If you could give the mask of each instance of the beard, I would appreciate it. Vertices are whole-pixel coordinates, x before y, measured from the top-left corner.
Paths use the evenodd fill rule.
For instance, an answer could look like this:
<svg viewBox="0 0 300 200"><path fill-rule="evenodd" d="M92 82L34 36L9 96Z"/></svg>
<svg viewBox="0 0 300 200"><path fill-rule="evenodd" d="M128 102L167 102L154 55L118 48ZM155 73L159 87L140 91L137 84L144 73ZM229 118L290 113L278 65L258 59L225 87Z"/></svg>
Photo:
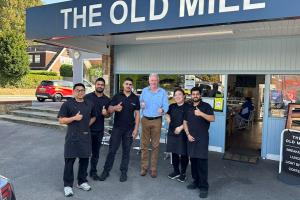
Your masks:
<svg viewBox="0 0 300 200"><path fill-rule="evenodd" d="M201 98L193 98L193 100L192 98L193 102L198 103L196 102L200 102Z"/></svg>
<svg viewBox="0 0 300 200"><path fill-rule="evenodd" d="M99 93L103 93L104 89L102 88L96 88L96 92Z"/></svg>

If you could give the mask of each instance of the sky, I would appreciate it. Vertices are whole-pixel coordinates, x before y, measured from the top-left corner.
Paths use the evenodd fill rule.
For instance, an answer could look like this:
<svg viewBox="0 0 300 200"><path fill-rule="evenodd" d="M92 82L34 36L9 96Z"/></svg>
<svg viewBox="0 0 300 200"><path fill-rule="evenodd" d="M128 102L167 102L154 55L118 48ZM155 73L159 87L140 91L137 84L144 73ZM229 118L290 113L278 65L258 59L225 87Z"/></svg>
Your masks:
<svg viewBox="0 0 300 200"><path fill-rule="evenodd" d="M66 0L41 0L46 4L50 4L59 2L68 1Z"/></svg>

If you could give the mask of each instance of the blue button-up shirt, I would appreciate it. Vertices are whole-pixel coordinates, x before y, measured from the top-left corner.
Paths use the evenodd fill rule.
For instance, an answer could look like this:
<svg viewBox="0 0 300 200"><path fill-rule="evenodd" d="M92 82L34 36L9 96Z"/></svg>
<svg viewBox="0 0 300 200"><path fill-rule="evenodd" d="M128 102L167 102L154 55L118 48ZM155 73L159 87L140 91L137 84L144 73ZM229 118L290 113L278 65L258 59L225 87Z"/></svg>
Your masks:
<svg viewBox="0 0 300 200"><path fill-rule="evenodd" d="M148 117L157 117L162 115L158 112L159 107L160 108L162 108L165 114L168 110L169 106L167 93L164 89L160 88L158 88L156 92L152 92L150 88L151 87L147 87L143 89L140 98L140 103L144 102L146 106L145 107L142 111L142 115Z"/></svg>

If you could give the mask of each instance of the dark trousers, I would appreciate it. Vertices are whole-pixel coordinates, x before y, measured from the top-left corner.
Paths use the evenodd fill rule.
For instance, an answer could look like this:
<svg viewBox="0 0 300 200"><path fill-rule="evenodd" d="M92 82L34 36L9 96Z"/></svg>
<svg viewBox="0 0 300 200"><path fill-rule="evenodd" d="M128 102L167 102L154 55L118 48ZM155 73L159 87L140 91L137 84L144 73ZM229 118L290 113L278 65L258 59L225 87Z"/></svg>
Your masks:
<svg viewBox="0 0 300 200"><path fill-rule="evenodd" d="M73 168L76 158L65 158L65 163L63 179L65 188L66 186L73 187L74 177L74 172ZM77 179L78 179L78 185L80 185L83 183L87 182L86 176L87 178L87 172L89 160L89 158L79 158L79 163Z"/></svg>
<svg viewBox="0 0 300 200"><path fill-rule="evenodd" d="M188 164L189 161L188 156L184 155L181 155L181 156L175 153L172 153L172 162L174 170L174 172L178 173L179 175L179 173L184 174L186 173L186 171ZM179 169L179 165L181 166L181 170Z"/></svg>
<svg viewBox="0 0 300 200"><path fill-rule="evenodd" d="M194 183L199 186L200 190L207 191L208 191L209 187L208 180L208 160L206 159L194 158L190 158L191 164L191 168L192 178L194 179Z"/></svg>
<svg viewBox="0 0 300 200"><path fill-rule="evenodd" d="M126 173L128 170L129 161L130 157L130 151L133 140L132 133L133 129L127 130L123 130L119 128L113 128L112 133L110 139L109 150L104 167L104 170L108 172L112 169L115 158L116 153L122 141L122 159L121 163L120 168L121 171Z"/></svg>
<svg viewBox="0 0 300 200"><path fill-rule="evenodd" d="M97 166L99 158L99 154L102 141L104 132L103 131L97 132L91 131L92 147L92 155L90 161L90 175L98 173L97 172Z"/></svg>

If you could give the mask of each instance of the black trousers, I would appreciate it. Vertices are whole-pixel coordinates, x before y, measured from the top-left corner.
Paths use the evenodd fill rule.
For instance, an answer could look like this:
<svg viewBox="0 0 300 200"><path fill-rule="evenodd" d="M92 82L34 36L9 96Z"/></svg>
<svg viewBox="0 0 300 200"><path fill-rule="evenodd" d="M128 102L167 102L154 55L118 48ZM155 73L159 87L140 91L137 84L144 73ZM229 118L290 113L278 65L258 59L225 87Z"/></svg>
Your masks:
<svg viewBox="0 0 300 200"><path fill-rule="evenodd" d="M130 157L130 151L133 140L132 133L133 129L128 130L124 130L119 128L113 128L112 133L110 139L109 150L104 167L104 170L108 172L112 169L115 158L116 153L122 141L122 159L121 163L120 168L121 171L126 173L128 170L129 161Z"/></svg>
<svg viewBox="0 0 300 200"><path fill-rule="evenodd" d="M66 186L73 187L74 177L74 172L73 168L76 158L65 158L65 163L63 179L65 188ZM79 158L79 163L77 179L78 179L78 185L80 185L83 183L87 182L87 172L89 160L89 158Z"/></svg>
<svg viewBox="0 0 300 200"><path fill-rule="evenodd" d="M99 158L99 154L102 141L104 132L102 131L99 132L91 131L92 149L92 155L90 161L90 175L96 174L97 172L97 166Z"/></svg>
<svg viewBox="0 0 300 200"><path fill-rule="evenodd" d="M207 191L208 191L209 187L208 180L208 160L206 159L194 158L190 158L191 164L191 168L192 178L194 179L194 183L199 186L200 190Z"/></svg>
<svg viewBox="0 0 300 200"><path fill-rule="evenodd" d="M188 164L189 161L188 156L184 155L181 155L181 156L175 153L172 153L172 162L174 170L174 172L178 173L179 175L179 173L184 174L186 173L186 171ZM181 166L181 170L179 169L179 165Z"/></svg>

